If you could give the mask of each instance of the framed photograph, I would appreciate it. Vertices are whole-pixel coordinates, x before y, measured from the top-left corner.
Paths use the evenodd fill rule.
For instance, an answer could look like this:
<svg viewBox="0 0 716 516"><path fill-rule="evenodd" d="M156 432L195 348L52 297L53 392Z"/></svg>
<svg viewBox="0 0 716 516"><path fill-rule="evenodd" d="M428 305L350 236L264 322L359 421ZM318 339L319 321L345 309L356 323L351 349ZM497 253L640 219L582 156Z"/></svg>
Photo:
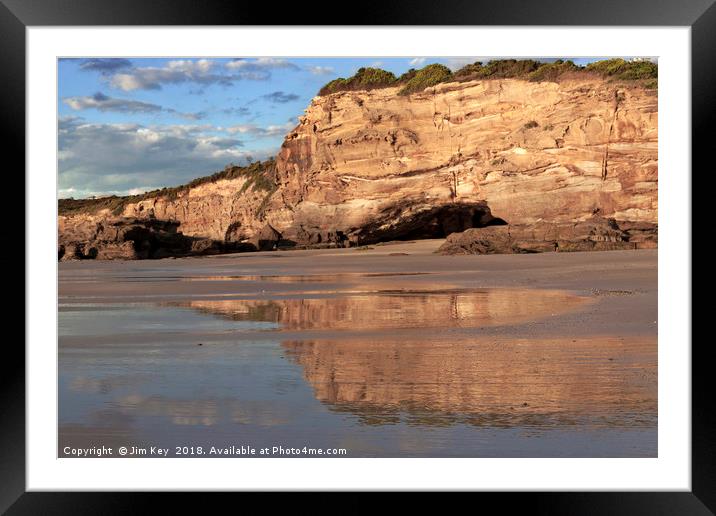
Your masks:
<svg viewBox="0 0 716 516"><path fill-rule="evenodd" d="M714 509L714 434L702 348L691 340L691 173L707 153L715 73L716 8L712 2L577 2L430 4L363 6L349 24L309 14L224 4L3 0L0 12L8 149L25 165L26 347L5 361L1 509L9 514L127 512L137 502L136 491L415 491L521 492L530 509L552 514L711 514Z"/></svg>

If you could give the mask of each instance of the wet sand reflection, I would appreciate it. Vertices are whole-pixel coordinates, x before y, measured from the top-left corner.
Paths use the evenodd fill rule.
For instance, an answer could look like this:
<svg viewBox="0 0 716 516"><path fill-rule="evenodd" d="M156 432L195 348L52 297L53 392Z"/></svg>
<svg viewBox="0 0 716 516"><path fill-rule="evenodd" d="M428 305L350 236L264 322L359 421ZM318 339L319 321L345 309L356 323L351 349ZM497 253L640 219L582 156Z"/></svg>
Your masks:
<svg viewBox="0 0 716 516"><path fill-rule="evenodd" d="M544 426L574 424L588 421L597 426L642 426L655 424L657 404L655 341L649 338L628 339L602 337L587 339L500 339L461 341L376 341L350 340L292 341L282 343L290 359L301 365L317 399L332 406L335 410L357 414L365 424L390 424L403 420L416 425L439 426L458 422L495 426Z"/></svg>
<svg viewBox="0 0 716 516"><path fill-rule="evenodd" d="M172 302L121 304L70 303L60 308L60 444L81 446L95 442L120 444L161 442L167 445L292 444L350 445L352 456L573 456L646 455L654 453L657 421L656 336L585 336L578 327L563 324L558 334L532 332L530 322L541 321L549 329L564 315L578 319L598 301L561 290L519 289L468 289L407 279L398 284L361 280L320 291L314 284L292 293L274 289L260 299L191 299ZM559 440L565 436L572 440L568 446Z"/></svg>
<svg viewBox="0 0 716 516"><path fill-rule="evenodd" d="M590 301L586 298L559 291L507 289L482 289L468 291L450 290L396 291L384 290L377 293L294 299L254 300L200 300L173 304L238 321L259 321L279 323L284 330L376 330L410 328L476 327L515 324L550 316L577 308Z"/></svg>

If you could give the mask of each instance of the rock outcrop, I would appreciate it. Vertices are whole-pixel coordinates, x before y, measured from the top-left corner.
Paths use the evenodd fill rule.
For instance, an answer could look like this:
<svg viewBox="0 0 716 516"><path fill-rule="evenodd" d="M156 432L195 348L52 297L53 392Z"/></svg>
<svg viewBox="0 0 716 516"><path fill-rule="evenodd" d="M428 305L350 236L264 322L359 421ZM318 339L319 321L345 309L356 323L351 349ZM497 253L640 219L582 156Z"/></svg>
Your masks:
<svg viewBox="0 0 716 516"><path fill-rule="evenodd" d="M126 260L215 254L231 251L257 249L249 244L228 244L214 240L186 236L177 231L179 224L173 221L165 221L153 219L117 218L100 218L95 220L88 218L80 224L60 233L58 252L58 260L105 259L126 259Z"/></svg>
<svg viewBox="0 0 716 516"><path fill-rule="evenodd" d="M625 222L621 228L616 220L594 217L587 220L574 223L549 223L541 222L530 225L525 224L469 229L463 232L451 234L437 252L444 255L465 254L510 254L517 253L587 251L656 248L658 239L657 225L646 223L633 224Z"/></svg>
<svg viewBox="0 0 716 516"><path fill-rule="evenodd" d="M284 246L336 246L359 245L394 239L440 238L472 228L489 226L494 235L551 224L573 224L596 216L617 219L620 230L639 232L640 223L652 228L657 222L658 157L657 152L657 92L637 85L622 84L586 75L554 82L533 82L517 79L499 79L444 83L410 95L397 95L398 88L342 92L314 98L295 130L288 134L275 161L263 170L262 182L257 185L256 176L238 175L185 188L170 195L154 195L121 205L119 214L107 210L61 216L59 234L81 232L81 228L115 217L144 220L152 218L178 223L184 236L226 243L247 243L266 250ZM509 224L509 230L498 229L500 224ZM612 242L635 243L631 239Z"/></svg>

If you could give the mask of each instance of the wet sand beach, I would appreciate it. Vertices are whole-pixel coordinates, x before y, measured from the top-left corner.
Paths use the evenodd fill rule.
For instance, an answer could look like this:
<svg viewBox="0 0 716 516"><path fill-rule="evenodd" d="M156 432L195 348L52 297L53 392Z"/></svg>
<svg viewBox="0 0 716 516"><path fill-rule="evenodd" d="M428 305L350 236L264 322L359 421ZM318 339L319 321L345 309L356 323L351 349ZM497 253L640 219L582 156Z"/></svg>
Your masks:
<svg viewBox="0 0 716 516"><path fill-rule="evenodd" d="M657 250L517 255L440 256L433 253L443 240L424 240L358 248L269 252L146 261L59 263L59 457L72 456L66 449L112 447L116 457L120 446L139 449L168 448L170 456L206 457L245 455L241 449L298 449L317 457L315 450L345 450L345 457L652 457L657 455Z"/></svg>

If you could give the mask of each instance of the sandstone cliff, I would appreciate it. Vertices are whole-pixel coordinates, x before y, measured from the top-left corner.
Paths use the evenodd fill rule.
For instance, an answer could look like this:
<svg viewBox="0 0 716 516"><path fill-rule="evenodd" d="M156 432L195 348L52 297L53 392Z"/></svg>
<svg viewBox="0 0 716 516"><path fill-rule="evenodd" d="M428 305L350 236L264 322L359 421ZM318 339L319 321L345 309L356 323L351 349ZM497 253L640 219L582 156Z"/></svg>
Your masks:
<svg viewBox="0 0 716 516"><path fill-rule="evenodd" d="M398 88L340 92L314 98L295 130L288 134L275 161L263 171L271 187L260 188L245 176L202 183L169 196L157 195L122 205L118 213L106 209L60 217L60 240L82 228L113 217L159 219L179 222L181 232L189 237L230 242L255 242L268 232L270 241L287 245L350 245L394 239L436 237L491 224L532 225L546 222L564 224L584 221L596 215L627 222L656 224L658 173L657 144L657 93L636 84L620 83L585 75L553 82L532 82L513 78L443 83L409 95L397 95Z"/></svg>
<svg viewBox="0 0 716 516"><path fill-rule="evenodd" d="M398 96L393 88L362 92L350 92L314 99L297 129L288 136L277 160L278 178L283 205L293 207L289 217L273 214L276 226L322 233L332 229L345 231L358 240L371 240L365 231L377 222L394 227L420 211L457 203L486 202L494 215L512 224L530 224L543 220L562 222L586 219L596 213L621 220L657 222L657 98L654 91L616 87L602 81L586 80L535 83L518 80L493 80L462 83L447 83L407 97Z"/></svg>

